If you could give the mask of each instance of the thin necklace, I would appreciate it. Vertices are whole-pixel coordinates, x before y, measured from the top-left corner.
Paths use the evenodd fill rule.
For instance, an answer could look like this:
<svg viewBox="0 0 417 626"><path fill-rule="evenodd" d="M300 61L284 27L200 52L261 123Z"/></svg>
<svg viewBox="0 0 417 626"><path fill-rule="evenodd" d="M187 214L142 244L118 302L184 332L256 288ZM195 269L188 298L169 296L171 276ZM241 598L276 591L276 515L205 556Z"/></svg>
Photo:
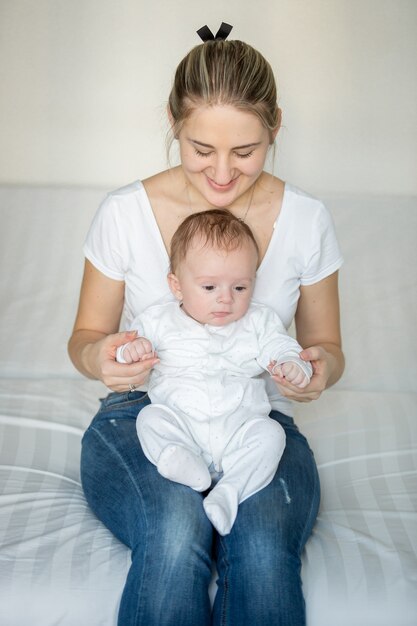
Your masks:
<svg viewBox="0 0 417 626"><path fill-rule="evenodd" d="M252 205L252 201L254 196L255 187L256 187L257 180L256 180L252 187L251 191L248 205L244 215L240 218L237 219L243 223L245 223L246 218Z"/></svg>
<svg viewBox="0 0 417 626"><path fill-rule="evenodd" d="M249 200L246 210L243 216L244 217L238 217L237 219L243 223L245 223L245 221L249 212L250 208L251 208L255 189L257 182L256 180L251 189ZM188 181L186 181L186 192L187 194L188 202L190 213L192 212L190 195Z"/></svg>

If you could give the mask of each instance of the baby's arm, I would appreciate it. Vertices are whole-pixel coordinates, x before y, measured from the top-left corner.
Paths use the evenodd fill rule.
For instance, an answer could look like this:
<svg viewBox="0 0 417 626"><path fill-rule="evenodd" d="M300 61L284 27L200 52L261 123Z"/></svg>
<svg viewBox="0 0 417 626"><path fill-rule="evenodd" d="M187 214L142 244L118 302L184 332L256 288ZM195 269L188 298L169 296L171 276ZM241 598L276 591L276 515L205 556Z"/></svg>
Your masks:
<svg viewBox="0 0 417 626"><path fill-rule="evenodd" d="M147 339L143 337L137 337L136 339L121 346L117 349L116 358L117 362L130 364L134 362L142 361L154 357L154 350L151 342Z"/></svg>
<svg viewBox="0 0 417 626"><path fill-rule="evenodd" d="M259 317L256 319L256 328L260 349L260 354L258 358L258 363L272 375L280 378L284 378L293 385L299 388L303 388L308 385L313 374L313 369L311 363L300 358L299 354L301 353L303 349L294 338L289 335L278 315L273 310L266 307L261 307L255 314Z"/></svg>

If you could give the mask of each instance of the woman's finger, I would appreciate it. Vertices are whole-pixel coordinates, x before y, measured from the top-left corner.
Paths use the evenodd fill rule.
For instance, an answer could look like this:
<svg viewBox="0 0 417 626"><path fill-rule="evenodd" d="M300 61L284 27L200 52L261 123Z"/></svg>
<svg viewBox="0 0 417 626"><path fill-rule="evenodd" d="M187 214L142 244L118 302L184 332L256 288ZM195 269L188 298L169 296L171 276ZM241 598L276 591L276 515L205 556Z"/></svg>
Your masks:
<svg viewBox="0 0 417 626"><path fill-rule="evenodd" d="M151 358L129 364L121 364L114 361L106 363L103 367L103 372L102 381L111 389L116 390L120 390L121 387L123 391L129 388L129 385L134 385L138 386L143 384L147 379L150 371L160 359L153 357Z"/></svg>

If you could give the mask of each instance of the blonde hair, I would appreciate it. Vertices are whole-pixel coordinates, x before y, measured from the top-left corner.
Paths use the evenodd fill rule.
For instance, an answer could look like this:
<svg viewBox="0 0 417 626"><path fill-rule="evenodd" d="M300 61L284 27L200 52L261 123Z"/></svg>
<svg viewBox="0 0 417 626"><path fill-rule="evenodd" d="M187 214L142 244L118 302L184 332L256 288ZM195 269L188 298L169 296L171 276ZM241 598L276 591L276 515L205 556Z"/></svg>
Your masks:
<svg viewBox="0 0 417 626"><path fill-rule="evenodd" d="M175 273L179 265L185 258L194 241L201 240L203 246L210 246L227 252L241 247L244 242L252 242L259 260L259 248L250 228L226 209L213 209L189 215L178 227L171 240L170 261L170 271Z"/></svg>
<svg viewBox="0 0 417 626"><path fill-rule="evenodd" d="M275 80L271 67L264 57L250 45L238 40L214 40L208 41L193 48L178 65L168 103L172 120L174 137L178 136L184 122L195 107L203 105L231 105L239 109L255 114L269 133L271 145L274 140L274 132L280 127L280 111L277 104L277 92Z"/></svg>

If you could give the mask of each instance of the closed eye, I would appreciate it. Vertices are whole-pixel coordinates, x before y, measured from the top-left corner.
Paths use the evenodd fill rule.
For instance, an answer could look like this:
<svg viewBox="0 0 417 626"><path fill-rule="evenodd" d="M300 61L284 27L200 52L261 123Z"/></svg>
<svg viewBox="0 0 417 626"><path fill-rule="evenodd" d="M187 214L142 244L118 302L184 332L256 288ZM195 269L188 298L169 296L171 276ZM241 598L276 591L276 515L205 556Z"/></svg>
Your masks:
<svg viewBox="0 0 417 626"><path fill-rule="evenodd" d="M195 152L197 156L202 157L206 157L210 156L211 152L202 152L196 148L195 147Z"/></svg>
<svg viewBox="0 0 417 626"><path fill-rule="evenodd" d="M203 152L195 148L195 152L197 156L202 157L209 157L212 153L211 151L207 152ZM243 159L251 157L253 153L253 149L252 151L243 154L241 153L235 153L236 156Z"/></svg>
<svg viewBox="0 0 417 626"><path fill-rule="evenodd" d="M236 157L237 156L240 158L245 159L243 158L248 158L253 154L253 150L247 153L242 154L240 153L236 153Z"/></svg>

